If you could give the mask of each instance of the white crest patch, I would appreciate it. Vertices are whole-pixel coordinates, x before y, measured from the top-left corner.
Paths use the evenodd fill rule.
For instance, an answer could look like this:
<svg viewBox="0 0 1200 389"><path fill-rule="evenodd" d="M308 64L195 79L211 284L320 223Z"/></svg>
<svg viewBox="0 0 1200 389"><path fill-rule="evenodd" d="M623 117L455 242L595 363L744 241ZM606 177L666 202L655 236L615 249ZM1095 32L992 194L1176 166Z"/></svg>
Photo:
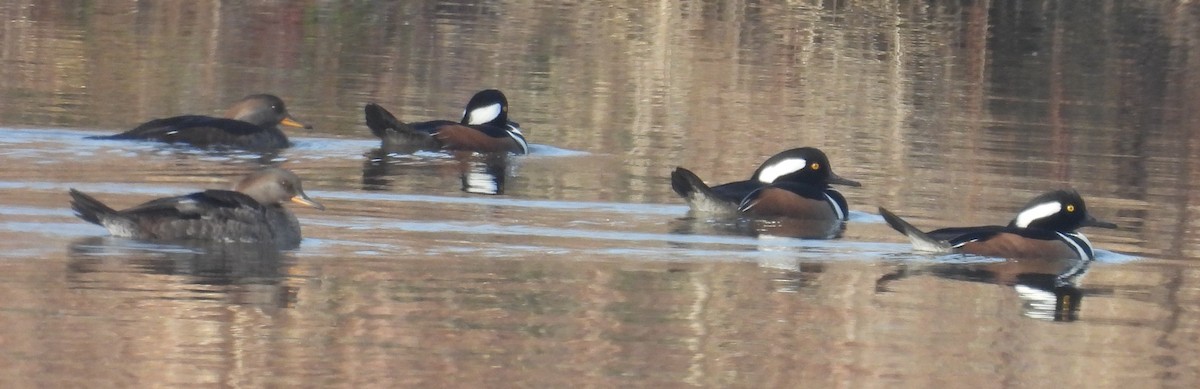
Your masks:
<svg viewBox="0 0 1200 389"><path fill-rule="evenodd" d="M1015 220L1016 227L1022 228L1026 228L1034 221L1051 216L1062 210L1062 204L1058 202L1050 202L1037 205L1020 212Z"/></svg>
<svg viewBox="0 0 1200 389"><path fill-rule="evenodd" d="M807 167L807 161L804 159L797 158L795 159L787 159L773 164L763 169L758 176L758 180L763 183L772 183L781 176L797 172Z"/></svg>
<svg viewBox="0 0 1200 389"><path fill-rule="evenodd" d="M490 122L496 119L502 111L502 108L500 104L496 103L482 107L476 108L472 110L468 113L467 122L468 125L478 125Z"/></svg>

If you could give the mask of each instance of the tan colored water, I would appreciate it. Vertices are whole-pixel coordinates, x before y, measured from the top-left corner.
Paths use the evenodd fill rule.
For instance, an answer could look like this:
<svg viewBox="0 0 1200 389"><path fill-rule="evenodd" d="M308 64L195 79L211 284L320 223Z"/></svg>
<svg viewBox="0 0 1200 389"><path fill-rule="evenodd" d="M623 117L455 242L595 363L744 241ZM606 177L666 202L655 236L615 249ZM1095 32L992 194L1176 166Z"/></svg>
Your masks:
<svg viewBox="0 0 1200 389"><path fill-rule="evenodd" d="M1200 99L1200 11L1189 3L1145 1L1099 5L1009 1L845 2L367 2L64 2L0 1L0 387L566 387L1193 387L1200 384L1200 273L1196 222ZM218 186L267 162L295 170L326 210L297 209L306 238L300 249L282 253L238 247L200 249L108 238L104 230L76 219L67 206L67 188L77 187L117 206ZM986 259L917 254L875 214L884 205L922 227L1005 223L1033 195L1063 186L1080 190L1094 215L1121 225L1121 230L1084 230L1102 252L1081 283L1080 309L1060 319L1037 290L1016 284L1012 268ZM844 238L827 242L741 235L722 225L684 218L688 208L670 191L669 171L684 165L714 183L743 179L770 154L799 145L823 148L839 174L862 182L864 187L843 189L853 212ZM410 120L456 119L472 92L489 87L504 89L534 151L504 167L503 195L466 193L459 162L437 153L381 157L362 120L362 105L373 101ZM288 131L298 146L275 155L203 152L146 143L87 140L85 136L120 132L148 119L186 113L219 114L230 101L261 91L283 96L293 115L317 128Z"/></svg>

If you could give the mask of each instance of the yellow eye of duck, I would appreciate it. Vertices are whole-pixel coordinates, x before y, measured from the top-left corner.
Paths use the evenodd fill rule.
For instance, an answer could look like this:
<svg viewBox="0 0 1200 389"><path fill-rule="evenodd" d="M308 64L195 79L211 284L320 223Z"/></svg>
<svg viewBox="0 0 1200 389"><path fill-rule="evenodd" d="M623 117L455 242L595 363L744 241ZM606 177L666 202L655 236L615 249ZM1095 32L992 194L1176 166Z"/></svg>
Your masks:
<svg viewBox="0 0 1200 389"><path fill-rule="evenodd" d="M1072 204L1068 204L1066 207L1066 211L1069 212L1074 212L1075 210L1075 206Z"/></svg>
<svg viewBox="0 0 1200 389"><path fill-rule="evenodd" d="M811 169L814 170L819 170L821 166L819 163L812 163L811 165Z"/></svg>

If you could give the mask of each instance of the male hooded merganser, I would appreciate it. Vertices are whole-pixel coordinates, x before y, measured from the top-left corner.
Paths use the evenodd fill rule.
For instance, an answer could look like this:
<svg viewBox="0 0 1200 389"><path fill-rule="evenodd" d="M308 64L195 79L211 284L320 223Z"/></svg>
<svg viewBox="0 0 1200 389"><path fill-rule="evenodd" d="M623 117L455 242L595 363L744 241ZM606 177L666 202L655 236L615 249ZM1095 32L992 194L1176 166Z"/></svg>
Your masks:
<svg viewBox="0 0 1200 389"><path fill-rule="evenodd" d="M249 150L272 150L290 147L289 138L276 126L280 125L301 128L312 128L297 121L290 116L283 102L279 97L268 94L257 94L243 98L227 110L223 118L200 115L188 115L152 120L126 132L114 135L93 137L97 139L140 140L153 140L171 143L182 143L204 148L231 148Z"/></svg>
<svg viewBox="0 0 1200 389"><path fill-rule="evenodd" d="M476 93L468 103L460 121L439 120L413 123L404 123L379 105L372 103L367 104L364 109L366 123L374 135L382 139L382 147L386 150L414 151L419 150L450 150L484 152L507 152L515 154L527 154L529 148L518 123L508 120L508 101L502 92L493 88Z"/></svg>
<svg viewBox="0 0 1200 389"><path fill-rule="evenodd" d="M861 186L858 182L843 178L833 173L827 156L817 148L804 147L783 151L769 158L757 169L749 180L738 181L710 187L688 169L677 167L671 177L673 190L687 201L693 212L724 214L742 213L758 216L780 216L804 219L820 219L843 220L847 218L847 202L839 192L830 188L830 184Z"/></svg>
<svg viewBox="0 0 1200 389"><path fill-rule="evenodd" d="M1081 197L1075 190L1056 190L1031 199L1007 226L989 226L946 228L928 232L923 232L885 209L879 208L880 213L890 226L908 237L916 249L924 251L943 252L956 252L1015 259L1081 259L1089 262L1095 257L1092 245L1086 237L1075 230L1082 227L1118 228L1115 224L1098 220L1089 214Z"/></svg>
<svg viewBox="0 0 1200 389"><path fill-rule="evenodd" d="M72 208L81 219L104 227L114 236L147 240L240 242L251 243L274 243L278 248L287 249L299 246L302 234L296 217L280 204L286 200L324 210L323 206L310 198L303 192L299 178L292 171L276 168L268 168L249 175L235 184L232 190L209 190L182 196L156 199L128 209L118 211L88 195L74 189L70 190Z"/></svg>

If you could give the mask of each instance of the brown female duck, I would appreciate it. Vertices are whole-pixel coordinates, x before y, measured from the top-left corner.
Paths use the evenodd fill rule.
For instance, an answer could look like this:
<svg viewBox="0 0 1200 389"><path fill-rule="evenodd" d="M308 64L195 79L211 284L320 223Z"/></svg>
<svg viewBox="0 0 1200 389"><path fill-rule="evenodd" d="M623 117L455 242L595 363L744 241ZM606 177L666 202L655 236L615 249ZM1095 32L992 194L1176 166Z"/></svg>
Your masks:
<svg viewBox="0 0 1200 389"><path fill-rule="evenodd" d="M301 240L300 226L295 216L282 205L286 200L324 210L323 206L307 196L302 189L300 180L292 171L276 168L268 168L246 176L233 186L233 190L208 190L181 196L156 199L128 209L118 211L88 195L74 189L70 190L72 208L81 219L105 227L113 236L156 241L188 241L272 243L283 249L298 247Z"/></svg>
<svg viewBox="0 0 1200 389"><path fill-rule="evenodd" d="M291 145L287 137L278 127L278 125L301 128L312 128L291 118L281 98L269 94L258 94L244 97L227 110L224 117L214 117L202 115L186 115L152 120L126 132L109 136L94 137L98 139L138 140L152 140L170 143L181 143L203 148L226 148L261 151L286 148Z"/></svg>

